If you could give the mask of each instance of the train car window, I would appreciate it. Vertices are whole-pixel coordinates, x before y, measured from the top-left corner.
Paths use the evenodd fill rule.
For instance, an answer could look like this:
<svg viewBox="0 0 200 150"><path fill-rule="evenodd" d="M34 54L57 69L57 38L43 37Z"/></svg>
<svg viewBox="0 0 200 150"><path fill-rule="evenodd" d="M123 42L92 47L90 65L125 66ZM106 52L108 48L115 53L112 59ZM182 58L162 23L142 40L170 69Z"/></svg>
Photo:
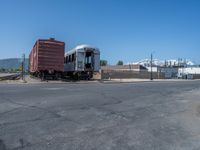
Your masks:
<svg viewBox="0 0 200 150"><path fill-rule="evenodd" d="M72 62L74 62L74 54L72 54Z"/></svg>
<svg viewBox="0 0 200 150"><path fill-rule="evenodd" d="M86 61L84 61L88 64L91 63L92 59L91 56L92 55L91 52L86 52L86 58L85 56Z"/></svg>
<svg viewBox="0 0 200 150"><path fill-rule="evenodd" d="M72 62L75 62L76 60L76 53L72 54Z"/></svg>
<svg viewBox="0 0 200 150"><path fill-rule="evenodd" d="M68 63L68 56L66 56L66 63Z"/></svg>
<svg viewBox="0 0 200 150"><path fill-rule="evenodd" d="M71 55L69 55L69 62L71 62Z"/></svg>

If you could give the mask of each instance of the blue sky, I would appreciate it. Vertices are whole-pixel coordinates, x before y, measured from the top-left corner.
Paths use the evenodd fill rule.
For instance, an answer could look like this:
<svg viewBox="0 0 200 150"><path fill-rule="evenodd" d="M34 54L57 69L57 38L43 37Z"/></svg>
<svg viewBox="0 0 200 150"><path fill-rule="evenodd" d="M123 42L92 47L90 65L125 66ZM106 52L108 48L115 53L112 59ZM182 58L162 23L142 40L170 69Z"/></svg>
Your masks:
<svg viewBox="0 0 200 150"><path fill-rule="evenodd" d="M78 44L89 44L100 48L101 52L101 58L108 60L110 64L114 64L119 60L126 62L130 62L149 57L151 52L154 52L154 57L161 59L165 59L188 58L200 64L200 0L0 0L0 58L21 57L22 53L28 55L37 38L46 38L53 37L66 43L66 51L74 47Z"/></svg>

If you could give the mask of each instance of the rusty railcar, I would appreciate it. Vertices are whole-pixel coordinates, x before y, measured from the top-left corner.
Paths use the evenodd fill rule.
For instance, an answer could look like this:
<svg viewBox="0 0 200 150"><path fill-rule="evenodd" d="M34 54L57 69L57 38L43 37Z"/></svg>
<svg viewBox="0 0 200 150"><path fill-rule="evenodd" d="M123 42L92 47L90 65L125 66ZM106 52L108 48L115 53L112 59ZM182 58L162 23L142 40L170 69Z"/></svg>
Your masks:
<svg viewBox="0 0 200 150"><path fill-rule="evenodd" d="M58 41L52 38L48 39L41 39L37 40L34 46L31 51L31 52L29 56L29 73L33 75L41 78L44 79L49 76L50 76L53 78L57 78L61 75L64 70L64 55L65 43L60 41Z"/></svg>

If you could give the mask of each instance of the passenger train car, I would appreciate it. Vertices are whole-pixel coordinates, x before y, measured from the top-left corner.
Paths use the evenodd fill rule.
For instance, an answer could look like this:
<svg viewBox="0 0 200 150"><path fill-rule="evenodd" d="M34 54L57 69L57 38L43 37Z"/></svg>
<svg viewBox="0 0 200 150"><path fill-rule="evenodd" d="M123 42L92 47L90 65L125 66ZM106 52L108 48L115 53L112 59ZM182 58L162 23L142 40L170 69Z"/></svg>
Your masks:
<svg viewBox="0 0 200 150"><path fill-rule="evenodd" d="M65 53L64 68L64 70L65 74L78 78L80 78L89 79L93 77L93 73L98 72L99 72L100 68L100 52L98 48L87 45L80 45Z"/></svg>

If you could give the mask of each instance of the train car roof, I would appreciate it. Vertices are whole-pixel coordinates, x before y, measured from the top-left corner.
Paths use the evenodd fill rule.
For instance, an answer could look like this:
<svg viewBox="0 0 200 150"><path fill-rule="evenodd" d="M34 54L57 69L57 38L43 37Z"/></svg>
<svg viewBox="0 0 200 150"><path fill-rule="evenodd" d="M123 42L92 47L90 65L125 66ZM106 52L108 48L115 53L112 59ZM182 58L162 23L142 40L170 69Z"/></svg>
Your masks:
<svg viewBox="0 0 200 150"><path fill-rule="evenodd" d="M78 51L81 52L81 51L84 52L84 49L93 49L94 52L100 54L100 52L98 48L88 45L84 44L83 45L79 45L74 48L71 50L65 53L65 55L70 54L71 54Z"/></svg>

